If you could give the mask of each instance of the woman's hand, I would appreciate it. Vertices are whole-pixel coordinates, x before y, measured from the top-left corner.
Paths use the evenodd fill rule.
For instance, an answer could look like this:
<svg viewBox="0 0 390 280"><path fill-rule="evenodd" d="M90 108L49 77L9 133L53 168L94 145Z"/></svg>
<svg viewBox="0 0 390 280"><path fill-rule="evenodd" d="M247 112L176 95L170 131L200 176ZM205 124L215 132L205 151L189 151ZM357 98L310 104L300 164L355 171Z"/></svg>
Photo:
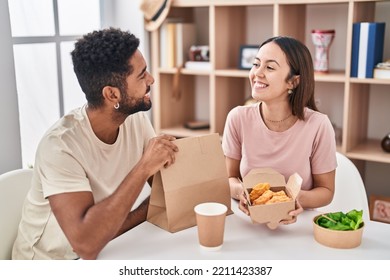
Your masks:
<svg viewBox="0 0 390 280"><path fill-rule="evenodd" d="M303 212L304 210L302 206L301 205L297 199L296 204L296 209L287 213L293 218L290 220L283 220L278 223L285 225L295 223L297 220L297 216Z"/></svg>
<svg viewBox="0 0 390 280"><path fill-rule="evenodd" d="M239 209L244 213L249 216L249 211L247 201L245 197L244 198L244 194L243 192L238 196L239 202Z"/></svg>

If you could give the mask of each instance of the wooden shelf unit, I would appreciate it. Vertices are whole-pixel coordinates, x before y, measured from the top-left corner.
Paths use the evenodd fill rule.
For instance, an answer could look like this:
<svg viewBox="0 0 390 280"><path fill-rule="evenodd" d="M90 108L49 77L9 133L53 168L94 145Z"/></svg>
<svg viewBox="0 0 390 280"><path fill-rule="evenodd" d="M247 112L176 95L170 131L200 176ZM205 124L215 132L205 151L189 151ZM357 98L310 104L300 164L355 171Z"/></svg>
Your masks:
<svg viewBox="0 0 390 280"><path fill-rule="evenodd" d="M390 87L390 80L383 80L350 78L352 35L353 22L376 21L376 8L379 3L390 6L390 1L360 0L334 0L326 1L304 0L277 0L273 1L261 0L174 0L168 17L182 17L185 21L194 22L199 26L199 33L205 35L206 39L202 43L210 46L211 71L206 71L183 69L181 76L181 96L179 100L172 97L172 84L176 69L160 69L159 30L151 32L151 51L152 73L156 80L155 85L152 90L153 102L153 123L157 133L167 133L180 137L184 137L216 132L222 135L227 114L234 107L243 104L250 93L248 71L237 69L240 45L259 44L269 36L286 35L297 38L309 46L311 42L310 33L312 29L329 29L329 26L310 26L314 16L311 11L319 7L336 11L334 15L328 15L328 21L336 21L341 30L336 30L337 47L331 47L331 55L337 56L343 67L331 68L330 74L315 74L315 82L326 88L335 87L338 106L339 124L342 128L342 141L337 149L355 161L364 177L364 163L370 161L390 164L390 154L380 150L380 139L371 139L368 135L369 100L372 93L371 86L376 85ZM189 130L184 128L183 123L197 119L196 97L199 91L206 92L208 99L202 106L207 112L210 130ZM204 88L199 89L199 78L206 82ZM252 17L256 24L249 24L248 17ZM389 132L384 130L383 136ZM390 29L389 17L387 23Z"/></svg>

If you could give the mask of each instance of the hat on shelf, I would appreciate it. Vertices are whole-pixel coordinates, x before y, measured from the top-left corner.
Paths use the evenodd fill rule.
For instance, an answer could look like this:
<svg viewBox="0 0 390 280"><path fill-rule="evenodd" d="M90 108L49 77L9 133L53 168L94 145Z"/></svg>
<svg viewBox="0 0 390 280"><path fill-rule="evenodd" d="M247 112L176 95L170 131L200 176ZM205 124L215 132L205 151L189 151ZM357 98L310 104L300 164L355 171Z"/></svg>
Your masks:
<svg viewBox="0 0 390 280"><path fill-rule="evenodd" d="M145 29L149 31L153 31L160 27L160 26L166 18L169 12L172 0L142 0L140 7L141 10L144 14Z"/></svg>

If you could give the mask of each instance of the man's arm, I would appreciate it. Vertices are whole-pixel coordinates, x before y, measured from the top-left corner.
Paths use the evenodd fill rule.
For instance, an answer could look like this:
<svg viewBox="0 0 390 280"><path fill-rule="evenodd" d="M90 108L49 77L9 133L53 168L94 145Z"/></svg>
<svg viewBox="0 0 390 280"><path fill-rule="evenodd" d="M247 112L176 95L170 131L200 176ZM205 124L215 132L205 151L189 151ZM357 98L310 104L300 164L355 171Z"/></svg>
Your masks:
<svg viewBox="0 0 390 280"><path fill-rule="evenodd" d="M148 197L135 209L129 213L125 221L122 226L122 227L118 232L115 237L116 237L133 228L146 221L148 208L149 206L149 201L150 197Z"/></svg>
<svg viewBox="0 0 390 280"><path fill-rule="evenodd" d="M95 259L98 254L109 241L119 234L138 224L145 219L147 210L146 202L140 207L133 214L129 214L147 179L157 172L160 168L171 165L174 161L177 148L171 141L173 137L165 136L161 136L152 139L146 149L144 154L141 159L137 164L124 179L113 194L105 199L95 204L92 193L90 192L80 192L64 193L53 195L48 198L53 212L58 222L70 243L74 251L83 259Z"/></svg>

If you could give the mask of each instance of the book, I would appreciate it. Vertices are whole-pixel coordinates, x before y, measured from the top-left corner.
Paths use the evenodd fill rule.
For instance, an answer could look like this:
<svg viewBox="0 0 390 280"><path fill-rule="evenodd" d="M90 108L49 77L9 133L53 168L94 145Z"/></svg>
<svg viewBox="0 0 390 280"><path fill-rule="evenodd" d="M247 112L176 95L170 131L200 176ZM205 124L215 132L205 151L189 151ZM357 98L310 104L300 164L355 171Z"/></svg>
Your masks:
<svg viewBox="0 0 390 280"><path fill-rule="evenodd" d="M390 79L390 69L374 68L373 78L378 79Z"/></svg>
<svg viewBox="0 0 390 280"><path fill-rule="evenodd" d="M167 54L166 52L167 58L167 67L172 68L176 66L176 23L167 23Z"/></svg>
<svg viewBox="0 0 390 280"><path fill-rule="evenodd" d="M163 68L174 67L176 64L176 23L174 22L169 21L165 21L162 25L160 29L160 66Z"/></svg>
<svg viewBox="0 0 390 280"><path fill-rule="evenodd" d="M186 23L174 21L167 21L163 23L160 29L160 66L164 68L170 68L182 66L189 58L189 50L191 46L196 42L196 27L194 23Z"/></svg>
<svg viewBox="0 0 390 280"><path fill-rule="evenodd" d="M365 78L366 76L367 56L368 43L369 29L369 23L365 22L360 24L359 44L358 65L358 73L357 77L360 78Z"/></svg>
<svg viewBox="0 0 390 280"><path fill-rule="evenodd" d="M195 44L197 39L196 34L196 27L194 23L177 23L176 26L176 65L177 67L182 66L185 62L189 60L189 55L190 47Z"/></svg>
<svg viewBox="0 0 390 280"><path fill-rule="evenodd" d="M381 22L362 22L358 23L353 23L353 31L351 59L351 77L366 78L373 78L373 74L374 70L376 64L382 61L383 55L384 41L385 27L385 23Z"/></svg>
<svg viewBox="0 0 390 280"><path fill-rule="evenodd" d="M167 55L167 21L165 21L161 26L159 30L160 40L160 67L165 68L168 66Z"/></svg>
<svg viewBox="0 0 390 280"><path fill-rule="evenodd" d="M358 76L358 72L359 52L359 43L360 25L359 23L355 23L354 25L353 23L352 42L351 61L351 77L356 77Z"/></svg>
<svg viewBox="0 0 390 280"><path fill-rule="evenodd" d="M185 67L186 69L201 70L205 70L210 71L211 69L211 63L208 61L188 61L185 63Z"/></svg>
<svg viewBox="0 0 390 280"><path fill-rule="evenodd" d="M367 54L366 69L366 78L373 78L373 72L376 65L383 60L384 41L385 29L385 22L381 23L370 23L369 25Z"/></svg>
<svg viewBox="0 0 390 280"><path fill-rule="evenodd" d="M390 79L390 58L389 60L382 62L378 63L374 69L374 73L373 75L375 79Z"/></svg>

